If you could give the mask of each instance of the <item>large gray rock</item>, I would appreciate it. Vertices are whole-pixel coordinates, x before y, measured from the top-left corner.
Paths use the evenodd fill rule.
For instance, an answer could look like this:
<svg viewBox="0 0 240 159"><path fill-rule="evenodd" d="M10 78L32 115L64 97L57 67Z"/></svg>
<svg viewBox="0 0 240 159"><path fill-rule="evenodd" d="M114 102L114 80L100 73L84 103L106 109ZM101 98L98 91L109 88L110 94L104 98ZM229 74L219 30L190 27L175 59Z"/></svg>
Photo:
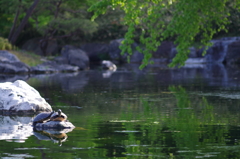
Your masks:
<svg viewBox="0 0 240 159"><path fill-rule="evenodd" d="M9 73L13 74L18 73L25 73L29 72L30 68L30 67L20 61L16 56L5 50L0 50L0 72L3 73Z"/></svg>
<svg viewBox="0 0 240 159"><path fill-rule="evenodd" d="M101 43L88 43L83 45L79 48L83 50L87 53L87 54L89 58L90 62L99 62L103 60L109 59L109 53L108 55L109 49L109 44Z"/></svg>
<svg viewBox="0 0 240 159"><path fill-rule="evenodd" d="M228 44L228 43L222 41L218 41L218 40L216 41L212 41L213 43L213 45L208 49L206 54L205 56L206 62L211 63L222 63L224 60L226 56L226 51Z"/></svg>
<svg viewBox="0 0 240 159"><path fill-rule="evenodd" d="M222 63L227 62L231 63L232 61L230 60L235 60L238 56L234 50L236 48L238 49L238 47L236 47L239 43L236 43L235 42L240 40L239 37L232 37L230 38L223 38L218 40L214 40L210 41L214 44L212 46L208 48L206 55L203 57L205 58L207 63ZM231 52L234 51L234 53ZM236 45L234 44L238 44Z"/></svg>
<svg viewBox="0 0 240 159"><path fill-rule="evenodd" d="M119 47L122 45L122 41L125 39L115 39L117 40L112 40L109 45L109 54L110 60L114 61L116 63L127 63L127 58L128 54L126 53L123 55L121 55L121 51ZM133 50L133 55L130 56L130 62L133 63L141 63L143 59L143 54L142 54L136 50L137 44L135 43L131 46Z"/></svg>
<svg viewBox="0 0 240 159"><path fill-rule="evenodd" d="M0 83L0 111L6 111L10 113L32 113L42 111L50 112L52 109L50 105L45 101L45 99L40 96L39 92L34 89L33 87L29 86L26 82L19 80L18 80L13 83L11 82Z"/></svg>
<svg viewBox="0 0 240 159"><path fill-rule="evenodd" d="M67 63L74 66L78 66L80 68L78 69L84 70L89 68L89 58L86 53L82 50L78 48L68 45L67 45L63 47L61 51L61 56L65 58L66 60L67 58Z"/></svg>
<svg viewBox="0 0 240 159"><path fill-rule="evenodd" d="M172 49L175 47L173 42L167 41L163 41L161 44L153 54L153 56L152 54L153 58L162 59L166 59L167 61L173 58L176 54L176 52L174 52L175 50L173 51Z"/></svg>
<svg viewBox="0 0 240 159"><path fill-rule="evenodd" d="M228 45L228 48L226 58L226 63L229 64L240 64L240 40L233 42L232 43Z"/></svg>

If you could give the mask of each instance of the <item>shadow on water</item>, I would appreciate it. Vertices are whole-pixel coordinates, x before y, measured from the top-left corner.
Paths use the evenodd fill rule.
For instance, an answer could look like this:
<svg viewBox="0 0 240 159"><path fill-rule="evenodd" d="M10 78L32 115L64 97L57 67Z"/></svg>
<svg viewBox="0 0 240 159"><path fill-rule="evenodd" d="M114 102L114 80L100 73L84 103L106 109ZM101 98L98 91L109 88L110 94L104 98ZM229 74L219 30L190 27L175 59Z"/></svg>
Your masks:
<svg viewBox="0 0 240 159"><path fill-rule="evenodd" d="M61 108L76 127L73 131L69 132L37 131L33 131L31 125L32 117L6 116L0 116L0 144L1 148L0 153L0 157L14 157L18 156L48 158L122 158L219 158L240 158L240 151L239 105L240 89L238 80L240 76L231 70L220 65L208 66L204 66L193 68L186 67L179 69L160 69L154 65L141 71L135 71L132 66L123 67L114 72L107 77L99 70L94 70L72 73L41 75L32 75L26 79L28 83L38 90L54 109Z"/></svg>

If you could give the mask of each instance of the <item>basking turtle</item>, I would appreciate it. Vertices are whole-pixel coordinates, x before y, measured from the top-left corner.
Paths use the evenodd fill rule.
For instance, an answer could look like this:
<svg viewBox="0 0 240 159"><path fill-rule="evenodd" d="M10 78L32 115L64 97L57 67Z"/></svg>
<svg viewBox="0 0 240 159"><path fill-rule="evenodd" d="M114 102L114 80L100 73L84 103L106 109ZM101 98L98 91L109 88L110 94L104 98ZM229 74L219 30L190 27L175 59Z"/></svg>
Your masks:
<svg viewBox="0 0 240 159"><path fill-rule="evenodd" d="M67 117L61 110L62 109L58 109L58 111L52 114L50 118L51 121L66 121Z"/></svg>
<svg viewBox="0 0 240 159"><path fill-rule="evenodd" d="M51 116L51 115L55 113L55 111L51 111L53 112L43 112L39 114L34 118L33 123L34 125L38 123L42 123L49 120Z"/></svg>

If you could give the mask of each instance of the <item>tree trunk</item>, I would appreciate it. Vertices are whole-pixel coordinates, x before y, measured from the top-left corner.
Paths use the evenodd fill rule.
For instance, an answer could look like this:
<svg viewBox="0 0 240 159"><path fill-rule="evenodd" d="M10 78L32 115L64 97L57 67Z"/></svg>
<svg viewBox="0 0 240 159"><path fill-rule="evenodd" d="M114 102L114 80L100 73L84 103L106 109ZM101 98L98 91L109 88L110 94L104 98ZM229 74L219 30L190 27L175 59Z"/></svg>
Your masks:
<svg viewBox="0 0 240 159"><path fill-rule="evenodd" d="M14 20L13 24L10 31L8 38L8 40L10 40L14 32L19 15L21 6L21 4L22 0L19 0L20 4L18 7Z"/></svg>
<svg viewBox="0 0 240 159"><path fill-rule="evenodd" d="M25 16L21 22L17 29L14 33L13 32L11 37L9 37L9 39L10 43L15 44L16 41L21 32L25 26L30 16L32 15L33 11L36 7L40 0L34 0L33 4L31 6L28 10Z"/></svg>

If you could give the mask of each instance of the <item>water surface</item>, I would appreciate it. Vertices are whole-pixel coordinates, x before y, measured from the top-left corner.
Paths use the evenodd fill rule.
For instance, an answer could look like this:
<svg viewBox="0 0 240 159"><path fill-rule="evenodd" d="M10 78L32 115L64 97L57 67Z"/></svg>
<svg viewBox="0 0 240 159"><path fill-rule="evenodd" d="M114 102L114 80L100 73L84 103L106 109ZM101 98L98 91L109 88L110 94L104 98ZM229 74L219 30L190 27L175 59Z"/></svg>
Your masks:
<svg viewBox="0 0 240 159"><path fill-rule="evenodd" d="M49 103L56 110L60 108L67 115L69 119L77 128L68 131L56 132L51 131L37 132L32 130L31 123L33 116L0 116L0 158L7 158L120 158L219 158L240 158L240 152L239 101L240 95L239 78L238 74L221 66L216 66L206 66L194 68L170 69L161 69L158 67L151 67L144 70L140 71L131 66L121 67L115 72L104 72L98 69L73 73L42 75L20 76L16 76L7 77L2 75L1 81L13 81L17 79L23 79L36 89Z"/></svg>

